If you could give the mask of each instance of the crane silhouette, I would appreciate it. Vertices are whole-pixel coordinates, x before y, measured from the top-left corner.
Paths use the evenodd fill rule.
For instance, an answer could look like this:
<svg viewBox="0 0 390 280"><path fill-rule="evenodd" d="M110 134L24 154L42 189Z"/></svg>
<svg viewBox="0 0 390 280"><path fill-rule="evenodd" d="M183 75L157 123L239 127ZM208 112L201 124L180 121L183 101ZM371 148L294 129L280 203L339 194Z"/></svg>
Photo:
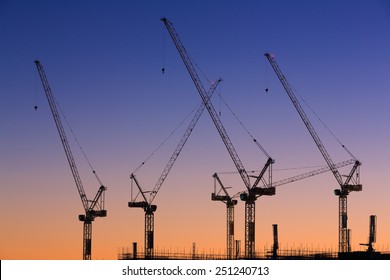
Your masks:
<svg viewBox="0 0 390 280"><path fill-rule="evenodd" d="M286 92L309 132L322 155L337 181L341 189L334 190L334 194L339 197L339 253L348 252L350 249L348 237L347 216L347 197L351 191L362 191L362 185L360 184L359 169L361 162L355 159L354 164L349 174L344 181L342 177L326 149L296 97L292 88L283 74L276 61L273 55L266 53L265 55L283 86ZM345 148L344 144L342 148Z"/></svg>
<svg viewBox="0 0 390 280"><path fill-rule="evenodd" d="M98 181L100 186L93 200L88 200L86 195L84 189L76 164L62 124L60 116L57 109L56 103L54 98L42 64L38 60L34 60L48 101L61 141L63 147L72 173L85 213L80 215L79 216L79 220L83 222L83 260L91 260L92 242L92 223L96 217L107 217L107 212L104 208L106 187L102 183L94 170L93 173Z"/></svg>
<svg viewBox="0 0 390 280"><path fill-rule="evenodd" d="M175 45L196 88L211 117L214 124L233 162L245 185L247 192L240 195L240 199L245 201L245 258L250 259L255 258L255 202L257 198L264 195L271 196L275 194L275 188L271 186L272 178L272 165L275 161L261 148L268 158L262 170L252 186L250 179L224 127L211 101L209 103L205 89L201 81L185 48L181 42L180 38L173 25L168 19L162 18L161 20L165 25L170 35L172 40ZM257 187L260 181L268 183L268 186L264 188ZM264 180L264 175L268 170L268 176L267 180ZM260 145L255 139L256 145Z"/></svg>

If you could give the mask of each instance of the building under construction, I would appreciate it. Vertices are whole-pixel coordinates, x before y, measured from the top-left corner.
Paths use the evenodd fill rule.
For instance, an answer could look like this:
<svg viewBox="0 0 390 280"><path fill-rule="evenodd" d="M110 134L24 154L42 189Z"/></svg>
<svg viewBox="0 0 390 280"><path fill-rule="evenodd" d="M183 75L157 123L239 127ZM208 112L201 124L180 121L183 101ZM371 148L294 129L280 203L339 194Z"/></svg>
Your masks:
<svg viewBox="0 0 390 280"><path fill-rule="evenodd" d="M257 250L253 259L268 260L337 260L335 259L344 260L390 260L390 252L379 252L357 251L345 253L340 253L336 251L328 250L315 250L307 248L303 248L293 249L295 248L279 250L276 256L271 248L268 250L258 251ZM184 252L186 251L178 252L161 250L163 251L155 251L153 259L158 260L226 260L230 259L230 256L226 254L222 254L203 252ZM127 260L148 259L148 256L143 252L137 252L133 251L128 247L121 249L118 253L118 260ZM240 260L245 259L244 255L240 254L236 254L233 259Z"/></svg>
<svg viewBox="0 0 390 280"><path fill-rule="evenodd" d="M304 247L294 248L288 248L280 249L278 238L278 224L273 224L273 243L271 248L266 248L254 252L252 259L285 260L325 260L329 259L352 260L390 260L390 252L380 252L375 250L373 244L376 240L377 219L375 215L370 215L368 242L359 244L362 246L367 246L367 250L363 251L359 251L339 252L332 249L325 249ZM241 253L241 242L236 239L231 251L227 250L224 254L211 252L199 252L196 247L196 243L192 243L192 248L188 252L184 251L180 251L162 250L154 253L153 259L160 260L168 259L185 260L211 260L248 259L246 255ZM118 254L118 260L151 259L147 251L142 252L138 252L137 243L134 242L131 249L127 247L122 248Z"/></svg>

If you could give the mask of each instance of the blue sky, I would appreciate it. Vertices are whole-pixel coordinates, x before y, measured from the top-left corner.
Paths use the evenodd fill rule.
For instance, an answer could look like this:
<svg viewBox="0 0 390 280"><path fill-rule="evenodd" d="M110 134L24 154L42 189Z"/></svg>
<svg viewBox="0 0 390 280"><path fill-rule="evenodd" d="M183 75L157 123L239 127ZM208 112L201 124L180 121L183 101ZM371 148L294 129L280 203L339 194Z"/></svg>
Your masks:
<svg viewBox="0 0 390 280"><path fill-rule="evenodd" d="M68 241L79 250L81 225L75 218L82 209L33 61L38 58L44 66L52 89L74 131L101 178L108 185L107 204L110 219L98 221L97 227L114 227L116 234L107 235L111 241L106 246L113 249L136 240L142 244L143 212L127 208L130 181L128 176L201 100L160 19L163 15L172 21L192 58L209 80L224 78L219 92L254 136L276 160L275 169L325 163L264 56L265 51L273 53L288 80L341 140L363 163L362 170L363 192L350 198L350 224L356 228L356 244L366 238L369 215L378 213L378 222L388 237L390 228L387 203L383 199L389 196L387 177L390 133L388 127L389 114L390 6L389 1L8 1L0 0L0 92L2 108L0 112L1 140L0 152L1 198L1 212L10 214L2 217L1 222L8 230L2 233L0 242L4 244L7 237L30 227L26 225L12 226L15 220L24 219L25 212L31 212L38 224L46 224L42 214L72 211L63 220L75 219L68 227L74 227L75 240ZM225 213L208 200L212 187L211 174L217 171L233 171L234 167L206 111L165 183L178 187L162 189L155 202L172 207L174 201L186 201L189 192L194 190L194 206L204 199L208 210ZM245 132L218 99L214 98L216 108L221 108L221 118L247 170L259 169L267 160L253 145ZM331 244L335 244L337 236L337 202L332 193L337 181L328 173L318 183L324 185L318 196L325 199L323 208L333 211L322 231L328 230L334 234ZM152 188L181 135L181 131L139 174L147 188ZM335 162L350 158L309 112L308 113ZM73 142L72 146L89 197L94 195L96 184ZM297 188L296 196L281 193L280 203L286 207L293 196L296 204L306 204ZM61 235L62 224L53 218L52 223L59 226L44 231L53 235ZM34 228L34 234L26 243L42 241L42 232ZM133 231L130 226L118 227L122 220L133 221L139 228ZM192 181L198 185L185 191L180 188ZM192 244L193 239L182 238L177 243ZM191 210L192 220L197 220L196 210ZM2 251L1 257L13 256L7 251ZM169 244L162 236L157 242ZM223 248L223 239L214 243ZM317 197L308 195L313 204ZM267 199L267 206L277 208Z"/></svg>

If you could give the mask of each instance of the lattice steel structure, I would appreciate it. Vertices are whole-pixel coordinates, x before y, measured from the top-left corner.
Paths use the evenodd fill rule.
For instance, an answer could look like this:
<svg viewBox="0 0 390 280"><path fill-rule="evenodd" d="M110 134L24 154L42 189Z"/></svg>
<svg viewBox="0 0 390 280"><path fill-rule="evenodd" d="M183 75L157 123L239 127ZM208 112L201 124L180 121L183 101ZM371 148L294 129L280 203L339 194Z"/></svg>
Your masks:
<svg viewBox="0 0 390 280"><path fill-rule="evenodd" d="M154 215L153 211L149 211L145 212L145 258L149 259L153 259L154 255Z"/></svg>
<svg viewBox="0 0 390 280"><path fill-rule="evenodd" d="M229 259L233 259L234 255L234 206L233 202L228 202L226 205L226 209L227 223L226 227L227 241L226 247L227 249L227 258Z"/></svg>
<svg viewBox="0 0 390 280"><path fill-rule="evenodd" d="M92 240L92 223L96 217L106 217L107 212L104 208L106 187L102 183L94 170L93 173L100 184L101 185L93 200L88 200L84 190L80 176L64 130L58 110L42 64L37 60L33 62L35 63L40 76L43 87L52 113L60 138L64 150L81 200L85 213L78 217L80 221L84 222L83 229L83 260L91 260Z"/></svg>
<svg viewBox="0 0 390 280"><path fill-rule="evenodd" d="M295 95L293 90L278 65L273 55L266 53L265 55L271 65L289 97L301 118L322 155L337 181L341 189L334 190L335 195L339 196L339 252L343 253L349 250L348 242L347 211L347 195L352 191L362 191L362 186L360 183L359 169L361 162L355 159L354 166L344 182L342 177L314 128ZM346 149L348 153L350 153L343 144L342 147ZM352 184L349 183L353 180Z"/></svg>
<svg viewBox="0 0 390 280"><path fill-rule="evenodd" d="M145 212L145 226L144 231L145 257L150 259L154 257L154 213L157 209L157 206L152 204L152 203L163 184L174 164L185 145L202 114L205 108L205 104L201 103L186 130L161 174L156 183L148 198L146 197L145 192L141 186L133 173L129 176L132 181L134 181L142 197L141 201L136 201L138 196L132 197L130 202L128 202L128 207L135 208L143 208ZM209 100L221 81L220 79L211 84L207 96L207 100Z"/></svg>
<svg viewBox="0 0 390 280"><path fill-rule="evenodd" d="M246 258L250 259L255 258L255 200L249 200L245 202L245 250Z"/></svg>
<svg viewBox="0 0 390 280"><path fill-rule="evenodd" d="M271 166L274 162L256 140L254 140L256 143L268 157L268 159L263 169L257 178L255 183L252 185L249 177L221 121L212 103L207 97L205 89L186 50L181 41L179 36L172 23L172 22L165 18L160 19L165 25L191 78L219 134L234 164L246 187L248 192L245 197L243 195L242 200L250 199L254 202L256 198L262 195L275 195L275 188L271 186L272 180L272 170ZM245 257L249 259L253 258L255 244L254 240L250 242L246 239L246 248ZM268 188L262 189L257 187L257 186L261 179L265 183L263 176L268 169ZM247 211L254 215L254 210ZM250 220L254 220L254 216Z"/></svg>

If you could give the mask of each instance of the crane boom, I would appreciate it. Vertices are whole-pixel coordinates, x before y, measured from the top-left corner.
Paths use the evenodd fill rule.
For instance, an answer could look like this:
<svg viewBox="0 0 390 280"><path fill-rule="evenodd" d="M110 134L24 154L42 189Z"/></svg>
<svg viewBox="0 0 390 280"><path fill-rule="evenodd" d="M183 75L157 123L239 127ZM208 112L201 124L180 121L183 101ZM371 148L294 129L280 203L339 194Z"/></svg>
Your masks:
<svg viewBox="0 0 390 280"><path fill-rule="evenodd" d="M208 100L203 86L187 52L180 39L178 34L170 21L165 18L160 19L165 25L172 39L199 94L208 111L211 118L231 158L249 193L239 197L246 202L245 211L245 257L251 259L255 257L255 202L257 198L262 195L275 195L275 188L273 187L261 189L251 185L250 179L221 121L212 103ZM270 157L266 164L256 182L258 185L267 168L274 162ZM269 168L269 172L271 175L271 168ZM270 175L269 179L273 178Z"/></svg>
<svg viewBox="0 0 390 280"><path fill-rule="evenodd" d="M80 176L65 133L64 129L62 125L60 116L59 116L55 100L53 96L42 64L37 60L34 61L38 70L45 93L52 113L61 141L63 147L74 179L86 214L79 215L79 220L84 222L83 229L83 260L91 260L92 242L92 223L96 217L104 217L108 214L104 207L104 202L105 200L104 195L106 188L101 182L95 171L93 171L96 178L101 185L92 201L88 200L83 187Z"/></svg>
<svg viewBox="0 0 390 280"><path fill-rule="evenodd" d="M203 112L205 108L203 101L199 106L194 116L186 130L175 150L159 178L149 198L149 204L151 204L158 192L169 173L176 160L192 132L199 119ZM219 79L215 82L213 82L206 97L208 102L219 84L223 80Z"/></svg>
<svg viewBox="0 0 390 280"><path fill-rule="evenodd" d="M162 18L161 20L165 25L180 55L190 76L198 91L214 123L235 165L244 183L248 190L251 188L250 179L230 139L216 111L211 102L209 102L204 88L185 48L181 42L180 38L173 25L168 19Z"/></svg>
<svg viewBox="0 0 390 280"><path fill-rule="evenodd" d="M60 116L58 112L54 98L49 84L42 64L38 60L34 60L39 73L46 96L48 100L51 111L59 134L61 141L63 147L71 170L74 180L82 202L84 208L87 213L89 207L87 197L84 190L79 173L76 166L75 161L70 148L64 129L61 122Z"/></svg>
<svg viewBox="0 0 390 280"><path fill-rule="evenodd" d="M145 246L145 258L149 259L153 258L154 254L154 213L157 209L157 206L152 204L153 201L161 187L173 165L178 157L185 144L192 132L195 126L204 110L205 106L203 103L201 103L193 118L181 139L173 154L167 164L159 178L157 182L148 199L145 194L134 174L130 174L130 179L135 182L136 185L143 198L143 201L135 201L136 197L130 202L128 204L129 207L134 207L143 208L145 212L145 236L144 240ZM207 93L207 100L209 100L216 89L221 80L219 80L213 83Z"/></svg>
<svg viewBox="0 0 390 280"><path fill-rule="evenodd" d="M307 116L301 106L292 89L287 80L280 69L272 54L266 53L265 55L269 61L285 90L299 114L304 123L317 146L329 167L336 179L341 188L344 184L341 176L326 149L315 130Z"/></svg>
<svg viewBox="0 0 390 280"><path fill-rule="evenodd" d="M272 186L276 187L279 186L294 182L300 180L317 175L323 173L330 171L330 168L327 166L324 167L316 170L311 171L298 175L277 181L272 183ZM345 161L335 164L335 168L339 168L355 163L355 160L351 159L346 161Z"/></svg>
<svg viewBox="0 0 390 280"><path fill-rule="evenodd" d="M265 55L269 61L285 90L299 114L321 153L337 181L339 183L340 189L334 190L334 194L339 197L339 252L348 252L350 247L347 223L348 218L347 213L347 197L350 191L362 191L362 186L359 181L359 172L358 170L361 164L360 161L356 160L354 165L345 182L344 183L339 172L317 134L301 106L287 80L284 76L276 62L272 54L266 53ZM349 183L355 174L355 180L352 185ZM347 153L351 154L347 149Z"/></svg>

